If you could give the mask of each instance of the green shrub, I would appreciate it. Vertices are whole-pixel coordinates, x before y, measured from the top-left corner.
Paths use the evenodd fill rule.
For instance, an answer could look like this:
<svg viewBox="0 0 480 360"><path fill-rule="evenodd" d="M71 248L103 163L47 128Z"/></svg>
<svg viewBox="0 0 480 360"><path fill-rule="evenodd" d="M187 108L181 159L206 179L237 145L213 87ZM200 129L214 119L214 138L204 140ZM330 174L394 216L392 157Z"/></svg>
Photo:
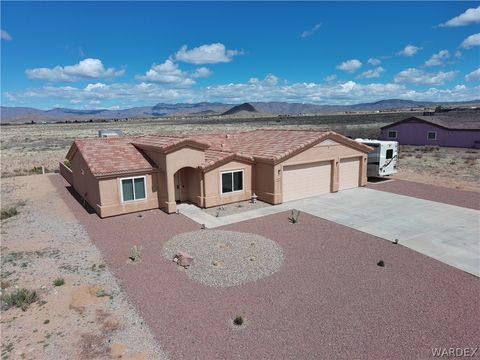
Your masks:
<svg viewBox="0 0 480 360"><path fill-rule="evenodd" d="M134 245L131 249L131 253L130 260L134 262L138 261L140 260L141 252L141 247L139 247L136 245Z"/></svg>
<svg viewBox="0 0 480 360"><path fill-rule="evenodd" d="M241 316L237 316L233 321L234 324L238 326L241 326L244 322L243 317Z"/></svg>
<svg viewBox="0 0 480 360"><path fill-rule="evenodd" d="M53 285L57 287L60 286L64 285L65 283L64 279L62 278L58 278L53 281Z"/></svg>
<svg viewBox="0 0 480 360"><path fill-rule="evenodd" d="M19 213L17 207L11 207L7 209L1 211L1 220L5 220L14 216L18 215Z"/></svg>
<svg viewBox="0 0 480 360"><path fill-rule="evenodd" d="M16 307L21 308L24 312L28 307L29 305L35 302L39 299L37 292L35 290L31 290L24 288L20 288L2 297L2 309L7 310L12 307Z"/></svg>
<svg viewBox="0 0 480 360"><path fill-rule="evenodd" d="M291 217L288 219L294 224L299 222L300 212L299 210L293 209L292 209L291 213Z"/></svg>

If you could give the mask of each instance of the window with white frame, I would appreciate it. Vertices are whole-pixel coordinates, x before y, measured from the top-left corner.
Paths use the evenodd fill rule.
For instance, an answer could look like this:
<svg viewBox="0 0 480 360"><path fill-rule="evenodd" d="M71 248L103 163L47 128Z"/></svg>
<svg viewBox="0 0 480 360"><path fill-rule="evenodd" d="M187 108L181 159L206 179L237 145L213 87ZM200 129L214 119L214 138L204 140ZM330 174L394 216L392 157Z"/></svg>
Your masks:
<svg viewBox="0 0 480 360"><path fill-rule="evenodd" d="M391 139L396 139L398 134L397 135L397 131L395 130L391 130L389 131L388 132L388 138Z"/></svg>
<svg viewBox="0 0 480 360"><path fill-rule="evenodd" d="M125 178L121 179L121 188L122 202L127 202L145 199L146 197L146 176L141 176L137 177Z"/></svg>
<svg viewBox="0 0 480 360"><path fill-rule="evenodd" d="M436 140L437 138L437 132L435 131L428 131L427 134L427 139L430 140Z"/></svg>
<svg viewBox="0 0 480 360"><path fill-rule="evenodd" d="M244 170L236 170L234 171L227 171L221 173L221 190L222 194L226 194L243 191L244 189Z"/></svg>

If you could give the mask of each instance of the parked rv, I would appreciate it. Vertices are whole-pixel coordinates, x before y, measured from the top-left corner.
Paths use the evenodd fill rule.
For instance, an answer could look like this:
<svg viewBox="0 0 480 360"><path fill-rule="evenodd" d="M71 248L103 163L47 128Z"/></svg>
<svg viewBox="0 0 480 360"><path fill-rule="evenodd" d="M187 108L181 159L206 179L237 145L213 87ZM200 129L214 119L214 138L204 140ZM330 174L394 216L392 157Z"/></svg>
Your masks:
<svg viewBox="0 0 480 360"><path fill-rule="evenodd" d="M385 141L366 139L354 139L358 142L374 148L374 151L368 154L367 177L376 177L391 176L397 172L398 164L398 142L394 141Z"/></svg>

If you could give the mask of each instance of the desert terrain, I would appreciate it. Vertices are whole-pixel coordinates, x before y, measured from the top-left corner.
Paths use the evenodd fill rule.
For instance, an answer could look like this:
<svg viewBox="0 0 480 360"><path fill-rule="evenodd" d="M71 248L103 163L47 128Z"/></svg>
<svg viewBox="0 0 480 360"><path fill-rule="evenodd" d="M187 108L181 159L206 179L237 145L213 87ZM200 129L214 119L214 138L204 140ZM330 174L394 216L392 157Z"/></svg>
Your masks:
<svg viewBox="0 0 480 360"><path fill-rule="evenodd" d="M118 281L85 230L59 196L51 180L52 174L37 175L43 165L48 173L58 169L58 162L63 160L73 140L77 138L96 137L98 130L104 128L119 128L127 135L196 133L245 131L255 128L330 129L351 137L376 138L379 134L379 128L388 123L404 118L406 114L391 115L374 114L370 115L353 115L242 119L211 120L204 118L144 120L124 122L2 126L1 158L2 162L1 204L2 210L1 250L2 256L1 286L2 298L21 289L35 292L31 303L25 302L23 308L12 305L3 313L0 325L2 334L2 359L106 359L110 358L137 359L165 359L169 355L162 349L127 296L122 284ZM465 190L478 191L480 168L478 150L446 148L402 146L400 150L400 171L394 178Z"/></svg>
<svg viewBox="0 0 480 360"><path fill-rule="evenodd" d="M58 162L63 161L67 152L73 141L77 138L96 137L99 129L120 129L128 136L152 134L167 134L233 132L250 130L256 128L268 128L333 130L352 138L378 138L381 126L418 114L410 111L405 113L379 114L365 114L269 117L259 118L240 118L234 117L221 119L204 117L174 118L166 118L98 123L47 124L2 126L1 158L2 166L2 177L8 177L36 173L40 173L42 165L48 173L58 169ZM400 166L397 178L465 190L478 191L478 182L480 178L480 163L477 150L445 148L433 148L402 146L400 150Z"/></svg>

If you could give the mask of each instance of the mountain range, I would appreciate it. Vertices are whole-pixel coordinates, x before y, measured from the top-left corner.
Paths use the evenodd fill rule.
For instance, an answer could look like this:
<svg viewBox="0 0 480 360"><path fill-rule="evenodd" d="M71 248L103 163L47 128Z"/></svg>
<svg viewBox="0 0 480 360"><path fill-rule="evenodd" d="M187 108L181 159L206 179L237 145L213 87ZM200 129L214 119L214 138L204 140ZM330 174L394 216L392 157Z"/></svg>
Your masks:
<svg viewBox="0 0 480 360"><path fill-rule="evenodd" d="M390 110L413 109L421 110L426 107L447 106L464 106L480 104L480 100L461 102L435 102L394 99L388 99L370 103L362 103L351 105L320 105L301 103L275 102L252 102L241 104L228 104L215 102L183 103L172 104L160 103L153 106L137 107L119 110L98 109L94 110L83 110L63 108L56 108L49 110L43 110L26 107L0 107L0 122L5 123L42 122L85 121L103 119L117 119L152 118L172 116L210 116L214 115L231 116L293 115L300 114L319 114L332 113L381 111Z"/></svg>

